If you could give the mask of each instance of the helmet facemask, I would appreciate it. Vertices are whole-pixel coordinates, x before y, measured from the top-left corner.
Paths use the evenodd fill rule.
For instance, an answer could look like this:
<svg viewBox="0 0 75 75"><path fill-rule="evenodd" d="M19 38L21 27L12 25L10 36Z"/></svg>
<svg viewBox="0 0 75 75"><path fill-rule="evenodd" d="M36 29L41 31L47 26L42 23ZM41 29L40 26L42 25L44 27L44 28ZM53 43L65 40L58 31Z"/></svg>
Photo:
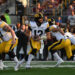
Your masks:
<svg viewBox="0 0 75 75"><path fill-rule="evenodd" d="M38 26L40 26L43 22L43 15L39 13L40 14L35 14L34 19L35 17L34 21L35 20Z"/></svg>

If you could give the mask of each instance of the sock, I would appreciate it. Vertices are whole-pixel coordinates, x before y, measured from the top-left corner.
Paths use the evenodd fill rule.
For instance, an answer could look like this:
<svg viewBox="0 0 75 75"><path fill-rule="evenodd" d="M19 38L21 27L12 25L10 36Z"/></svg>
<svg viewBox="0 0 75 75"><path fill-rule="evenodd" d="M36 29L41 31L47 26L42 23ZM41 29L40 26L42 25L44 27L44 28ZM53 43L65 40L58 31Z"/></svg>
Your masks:
<svg viewBox="0 0 75 75"><path fill-rule="evenodd" d="M2 63L2 60L0 60L0 63Z"/></svg>
<svg viewBox="0 0 75 75"><path fill-rule="evenodd" d="M62 59L57 53L56 51L53 55L56 60L59 61L57 60L62 60Z"/></svg>
<svg viewBox="0 0 75 75"><path fill-rule="evenodd" d="M17 64L19 62L16 56L15 55L14 60Z"/></svg>
<svg viewBox="0 0 75 75"><path fill-rule="evenodd" d="M28 59L26 63L26 65L30 65L30 63L34 57L34 55L30 54L28 57Z"/></svg>
<svg viewBox="0 0 75 75"><path fill-rule="evenodd" d="M3 62L4 61L0 60L0 67L3 66Z"/></svg>

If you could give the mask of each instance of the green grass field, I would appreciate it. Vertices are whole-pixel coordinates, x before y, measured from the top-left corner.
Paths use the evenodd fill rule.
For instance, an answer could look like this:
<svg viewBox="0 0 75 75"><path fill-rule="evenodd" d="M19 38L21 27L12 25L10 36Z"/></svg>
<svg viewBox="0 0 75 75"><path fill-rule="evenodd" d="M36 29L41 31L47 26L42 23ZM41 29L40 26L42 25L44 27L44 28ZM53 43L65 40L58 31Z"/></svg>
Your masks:
<svg viewBox="0 0 75 75"><path fill-rule="evenodd" d="M20 69L19 71L15 72L13 69L0 71L0 75L75 75L75 68L33 68L31 69Z"/></svg>
<svg viewBox="0 0 75 75"><path fill-rule="evenodd" d="M56 63L57 62L52 62L46 61L48 62L40 61L35 62L37 61L33 61L31 64L32 68L30 69L25 69L24 65L25 67L25 63L22 65L19 71L15 72L13 66L14 68L15 64L14 62L4 62L5 64L9 66L10 67L3 70L0 70L0 75L75 75L75 62L65 62L58 67L54 67L54 66Z"/></svg>

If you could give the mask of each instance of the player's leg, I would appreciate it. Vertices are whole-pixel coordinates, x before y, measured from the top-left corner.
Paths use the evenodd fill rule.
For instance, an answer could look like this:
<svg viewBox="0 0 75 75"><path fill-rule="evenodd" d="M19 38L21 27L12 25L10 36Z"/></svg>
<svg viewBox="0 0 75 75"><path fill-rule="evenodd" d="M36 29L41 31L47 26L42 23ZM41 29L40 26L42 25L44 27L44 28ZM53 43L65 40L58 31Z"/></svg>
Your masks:
<svg viewBox="0 0 75 75"><path fill-rule="evenodd" d="M71 45L71 50L74 51L75 49L75 45Z"/></svg>
<svg viewBox="0 0 75 75"><path fill-rule="evenodd" d="M19 61L15 67L15 71L17 71L19 69L20 65L24 63L24 62L28 60L29 55L32 51L32 49L30 49L29 53L20 61Z"/></svg>
<svg viewBox="0 0 75 75"><path fill-rule="evenodd" d="M62 63L64 62L62 58L58 55L57 51L53 50L50 51L54 58L57 62L58 63L54 66L57 67Z"/></svg>
<svg viewBox="0 0 75 75"><path fill-rule="evenodd" d="M9 66L5 65L2 61L3 68L7 68ZM2 59L3 61L5 57L5 53L2 53Z"/></svg>
<svg viewBox="0 0 75 75"><path fill-rule="evenodd" d="M29 68L30 66L30 64L32 60L38 51L40 50L41 46L41 42L37 41L35 41L32 39L31 38L30 44L32 49L30 53L29 54L28 59L26 63L26 68Z"/></svg>
<svg viewBox="0 0 75 75"><path fill-rule="evenodd" d="M18 63L18 60L14 52L12 51L14 50L10 50L8 53L9 56L14 59L15 62Z"/></svg>
<svg viewBox="0 0 75 75"><path fill-rule="evenodd" d="M37 51L38 50L39 50L41 46L40 47L40 43L35 41L31 39L30 43L31 47L30 51L28 53L25 58L22 59L15 67L15 71L17 71L18 70L20 65L26 61L27 61L26 64L26 68L30 68L31 67L30 64L35 55L36 55Z"/></svg>
<svg viewBox="0 0 75 75"><path fill-rule="evenodd" d="M31 67L30 64L35 55L36 55L37 49L32 49L32 51L28 56L28 58L26 64L26 68L30 68Z"/></svg>
<svg viewBox="0 0 75 75"><path fill-rule="evenodd" d="M54 66L57 67L62 63L64 62L62 58L59 56L57 52L56 51L53 55L56 60L57 60L57 64Z"/></svg>
<svg viewBox="0 0 75 75"><path fill-rule="evenodd" d="M0 52L0 70L3 70L3 64L2 66L3 63L2 58L2 54Z"/></svg>
<svg viewBox="0 0 75 75"><path fill-rule="evenodd" d="M57 67L58 66L63 62L64 62L61 57L57 54L56 50L61 50L59 49L64 48L64 45L62 45L64 42L64 40L59 40L61 41L58 41L54 43L50 46L49 45L49 50L50 48L51 52L56 60L57 60L57 64L55 66Z"/></svg>
<svg viewBox="0 0 75 75"><path fill-rule="evenodd" d="M14 44L10 43L12 42L12 39L6 42L5 43L5 48L4 52L9 54L10 57L15 59L13 60L17 63L18 61L17 56L16 58L14 51L13 53L13 48L15 48L16 47L18 43L18 39L16 39L16 43Z"/></svg>
<svg viewBox="0 0 75 75"><path fill-rule="evenodd" d="M27 49L27 45L25 46L23 46L24 56L24 58L20 61L19 62L17 65L19 65L25 62L25 60L26 62L28 58ZM30 51L31 51L31 50L30 49Z"/></svg>
<svg viewBox="0 0 75 75"><path fill-rule="evenodd" d="M71 45L71 41L68 39L67 39L65 44L65 48L66 54L69 60L72 56L72 51L71 47L72 49Z"/></svg>
<svg viewBox="0 0 75 75"><path fill-rule="evenodd" d="M73 54L73 59L75 62L75 45L71 45L71 49Z"/></svg>
<svg viewBox="0 0 75 75"><path fill-rule="evenodd" d="M5 43L5 48L4 52L7 53L8 53L9 56L14 59L15 62L18 63L18 60L14 52L13 51L13 47L14 49L17 45L18 41L18 39L16 39L16 43L14 44L10 43L12 42L12 39L6 42Z"/></svg>
<svg viewBox="0 0 75 75"><path fill-rule="evenodd" d="M14 69L16 70L14 71L18 71L20 66L21 65L26 61L27 61L26 64L27 69L28 68L32 67L30 65L31 60L32 60L34 55L30 54L32 53L36 53L31 51L33 50L31 48L29 52L26 56L27 57L25 57L20 61L17 63Z"/></svg>
<svg viewBox="0 0 75 75"><path fill-rule="evenodd" d="M5 42L1 42L3 43L0 43L0 62L1 66L0 67L2 67L2 69L5 68L9 67L5 65L4 64L2 60L3 53L5 48Z"/></svg>
<svg viewBox="0 0 75 75"><path fill-rule="evenodd" d="M28 60L28 57L29 55L32 51L32 49L30 49L29 53L21 60L17 63L14 69L16 70L14 71L18 71L20 67L20 65L24 63L24 62Z"/></svg>
<svg viewBox="0 0 75 75"><path fill-rule="evenodd" d="M15 71L18 71L21 64L23 64L26 60L27 62L28 56L27 54L26 57L22 59L22 60L18 62L14 68Z"/></svg>
<svg viewBox="0 0 75 75"><path fill-rule="evenodd" d="M24 58L17 63L14 69L16 70L14 71L18 71L21 64L22 64L26 61L28 60L28 56L32 51L32 48L29 53L29 54L26 54L26 51L24 51ZM23 47L24 50L28 49L27 48L27 44L26 47Z"/></svg>

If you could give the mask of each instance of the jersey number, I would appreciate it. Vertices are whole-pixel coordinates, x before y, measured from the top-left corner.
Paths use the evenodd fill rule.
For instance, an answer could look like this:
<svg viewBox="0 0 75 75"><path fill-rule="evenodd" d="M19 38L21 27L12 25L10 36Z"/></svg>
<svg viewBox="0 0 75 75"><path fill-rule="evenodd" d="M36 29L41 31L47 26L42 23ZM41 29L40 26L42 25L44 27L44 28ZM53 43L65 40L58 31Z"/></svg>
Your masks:
<svg viewBox="0 0 75 75"><path fill-rule="evenodd" d="M34 30L34 35L36 36L38 32L40 37L43 33L43 31L42 30Z"/></svg>

